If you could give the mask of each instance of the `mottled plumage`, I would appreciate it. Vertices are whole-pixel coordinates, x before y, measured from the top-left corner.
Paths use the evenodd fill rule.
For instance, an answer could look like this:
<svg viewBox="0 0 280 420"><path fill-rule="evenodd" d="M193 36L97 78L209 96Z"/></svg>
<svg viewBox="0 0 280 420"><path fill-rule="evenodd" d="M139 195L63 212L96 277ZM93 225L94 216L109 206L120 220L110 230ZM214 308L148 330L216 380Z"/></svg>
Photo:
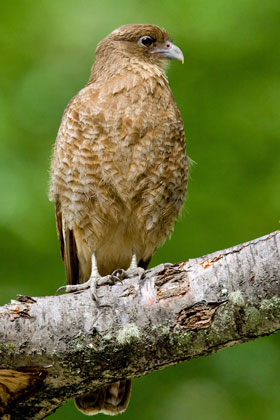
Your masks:
<svg viewBox="0 0 280 420"><path fill-rule="evenodd" d="M126 25L113 32L99 44L89 82L70 102L64 113L55 144L51 172L50 198L56 202L57 229L66 270L67 283L72 284L86 282L91 274L91 255L95 253L99 274L106 275L119 268L128 269L133 254L136 254L138 264L146 268L153 254L171 231L182 207L186 192L188 165L182 119L175 103L164 72L168 58L183 59L180 50L169 41L168 32L153 25ZM89 398L78 397L77 402L78 407L89 414L100 410L108 414L115 414L124 410L128 403L130 388L129 381L123 381L90 394ZM141 37L150 37L153 41L152 45L143 45L151 40ZM111 391L116 396L110 400L108 396Z"/></svg>

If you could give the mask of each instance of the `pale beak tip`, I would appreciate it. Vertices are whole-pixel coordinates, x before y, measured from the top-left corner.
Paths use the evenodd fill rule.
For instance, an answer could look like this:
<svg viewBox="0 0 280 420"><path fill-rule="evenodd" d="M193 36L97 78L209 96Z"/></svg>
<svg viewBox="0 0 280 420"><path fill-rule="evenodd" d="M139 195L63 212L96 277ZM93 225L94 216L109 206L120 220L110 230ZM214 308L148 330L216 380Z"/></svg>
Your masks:
<svg viewBox="0 0 280 420"><path fill-rule="evenodd" d="M182 64L184 64L184 56L180 48L173 44L172 48L171 49L171 54L170 58L172 58L176 60L181 61Z"/></svg>

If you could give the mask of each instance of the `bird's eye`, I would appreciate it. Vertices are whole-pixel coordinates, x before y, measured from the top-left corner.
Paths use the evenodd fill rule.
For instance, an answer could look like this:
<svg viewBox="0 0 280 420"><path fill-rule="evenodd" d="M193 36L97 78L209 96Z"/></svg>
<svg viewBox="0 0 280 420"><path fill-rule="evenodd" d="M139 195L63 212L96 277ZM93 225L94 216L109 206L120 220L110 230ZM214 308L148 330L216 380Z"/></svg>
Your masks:
<svg viewBox="0 0 280 420"><path fill-rule="evenodd" d="M156 40L150 36L144 36L140 38L139 41L140 44L147 47L152 45Z"/></svg>

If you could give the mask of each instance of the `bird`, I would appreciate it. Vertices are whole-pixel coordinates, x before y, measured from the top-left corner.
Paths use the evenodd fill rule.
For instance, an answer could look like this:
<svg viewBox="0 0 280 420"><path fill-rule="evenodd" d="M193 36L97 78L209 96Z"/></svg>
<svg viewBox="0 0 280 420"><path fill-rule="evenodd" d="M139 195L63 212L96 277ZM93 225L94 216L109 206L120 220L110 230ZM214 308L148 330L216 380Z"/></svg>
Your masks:
<svg viewBox="0 0 280 420"><path fill-rule="evenodd" d="M167 30L151 24L127 24L113 31L98 44L88 83L70 102L64 111L53 150L49 194L50 200L55 201L56 226L66 273L66 293L90 287L94 301L98 304L97 287L102 278L120 270L124 272L134 268L146 269L154 253L172 232L185 200L188 178L188 159L186 151L183 121L168 83L166 72L170 60L184 61L182 50L171 41ZM100 413L114 415L125 411L130 400L131 382L125 378L75 398L76 407L85 414L90 415Z"/></svg>

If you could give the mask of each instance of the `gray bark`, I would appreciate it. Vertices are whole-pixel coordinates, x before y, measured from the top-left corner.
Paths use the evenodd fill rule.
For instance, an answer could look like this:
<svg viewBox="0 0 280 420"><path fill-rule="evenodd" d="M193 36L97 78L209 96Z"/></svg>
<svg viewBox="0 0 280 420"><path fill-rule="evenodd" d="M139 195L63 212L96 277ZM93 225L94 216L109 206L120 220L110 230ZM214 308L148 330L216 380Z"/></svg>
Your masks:
<svg viewBox="0 0 280 420"><path fill-rule="evenodd" d="M0 413L3 419L42 419L50 414L68 399L124 377L131 378L143 375L166 366L215 352L220 349L273 333L280 328L280 230L258 239L202 257L172 265L161 265L145 272L142 278L135 276L113 286L106 285L98 287L98 294L102 307L98 308L87 291L77 294L33 298L21 297L0 308Z"/></svg>

